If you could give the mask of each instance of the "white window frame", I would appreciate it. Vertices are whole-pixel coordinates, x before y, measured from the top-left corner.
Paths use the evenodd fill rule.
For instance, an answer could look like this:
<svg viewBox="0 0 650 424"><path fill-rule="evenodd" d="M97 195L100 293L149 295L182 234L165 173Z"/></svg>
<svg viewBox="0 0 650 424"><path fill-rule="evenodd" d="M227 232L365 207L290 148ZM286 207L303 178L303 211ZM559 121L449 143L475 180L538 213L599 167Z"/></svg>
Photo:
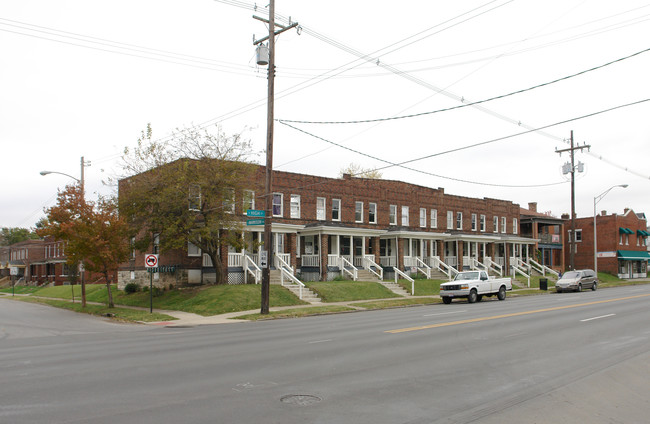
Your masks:
<svg viewBox="0 0 650 424"><path fill-rule="evenodd" d="M447 211L447 229L453 229L454 227L454 215L453 211Z"/></svg>
<svg viewBox="0 0 650 424"><path fill-rule="evenodd" d="M355 222L358 223L363 223L363 216L364 202L362 201L355 201Z"/></svg>
<svg viewBox="0 0 650 424"><path fill-rule="evenodd" d="M154 233L153 236L153 246L152 253L155 254L159 254L160 252L160 234L158 233Z"/></svg>
<svg viewBox="0 0 650 424"><path fill-rule="evenodd" d="M501 217L501 233L506 233L507 231L507 221L506 217Z"/></svg>
<svg viewBox="0 0 650 424"><path fill-rule="evenodd" d="M201 193L201 189L200 185L196 184L190 184L188 190L188 209L192 211L201 211L202 200Z"/></svg>
<svg viewBox="0 0 650 424"><path fill-rule="evenodd" d="M369 212L368 218L368 222L372 224L376 224L377 222L377 204L375 203L369 203L368 214Z"/></svg>
<svg viewBox="0 0 650 424"><path fill-rule="evenodd" d="M325 220L326 218L326 198L324 197L317 197L316 208L316 219L319 220Z"/></svg>
<svg viewBox="0 0 650 424"><path fill-rule="evenodd" d="M458 230L462 230L463 226L463 213L459 211L459 212L456 213L456 229Z"/></svg>
<svg viewBox="0 0 650 424"><path fill-rule="evenodd" d="M341 221L341 200L339 199L332 199L332 221ZM336 211L337 216L335 219L334 215Z"/></svg>
<svg viewBox="0 0 650 424"><path fill-rule="evenodd" d="M430 228L437 228L437 209L431 209L430 212Z"/></svg>
<svg viewBox="0 0 650 424"><path fill-rule="evenodd" d="M389 225L397 225L397 205L389 205Z"/></svg>
<svg viewBox="0 0 650 424"><path fill-rule="evenodd" d="M513 234L518 234L518 220L517 218L513 218Z"/></svg>
<svg viewBox="0 0 650 424"><path fill-rule="evenodd" d="M481 214L479 220L479 227L481 232L485 232L486 230L486 216L483 214Z"/></svg>
<svg viewBox="0 0 650 424"><path fill-rule="evenodd" d="M200 257L202 256L201 249L190 241L188 239L187 249L188 257Z"/></svg>
<svg viewBox="0 0 650 424"><path fill-rule="evenodd" d="M226 189L226 195L224 196L223 203L224 211L228 213L235 213L235 190L231 188L227 188L229 189Z"/></svg>
<svg viewBox="0 0 650 424"><path fill-rule="evenodd" d="M301 215L300 195L292 194L290 196L290 218L295 219L300 219Z"/></svg>
<svg viewBox="0 0 650 424"><path fill-rule="evenodd" d="M255 208L255 195L254 191L250 190L243 190L243 197L242 201L243 215L247 215L247 212L249 209L254 210Z"/></svg>
<svg viewBox="0 0 650 424"><path fill-rule="evenodd" d="M401 225L404 226L408 227L409 225L409 206L402 206L401 209Z"/></svg>
<svg viewBox="0 0 650 424"><path fill-rule="evenodd" d="M498 216L494 216L493 219L493 231L494 233L498 233L499 231L499 218Z"/></svg>
<svg viewBox="0 0 650 424"><path fill-rule="evenodd" d="M477 218L477 214L473 213L471 215L471 231L477 231L477 224L478 226Z"/></svg>
<svg viewBox="0 0 650 424"><path fill-rule="evenodd" d="M426 218L427 212L426 208L420 208L419 211L419 226L422 228L426 228L427 226L427 220Z"/></svg>
<svg viewBox="0 0 650 424"><path fill-rule="evenodd" d="M275 217L282 217L283 215L283 193L279 193L275 192L274 194L273 192L272 205L272 215ZM277 203L276 202L276 196L279 196L279 214L276 214L275 211Z"/></svg>

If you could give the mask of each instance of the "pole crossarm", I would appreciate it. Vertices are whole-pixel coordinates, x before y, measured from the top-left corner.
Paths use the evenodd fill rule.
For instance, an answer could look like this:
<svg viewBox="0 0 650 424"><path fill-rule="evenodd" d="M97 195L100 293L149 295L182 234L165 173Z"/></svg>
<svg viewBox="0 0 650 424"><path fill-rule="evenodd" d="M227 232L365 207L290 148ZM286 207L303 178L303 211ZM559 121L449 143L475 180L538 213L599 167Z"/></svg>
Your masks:
<svg viewBox="0 0 650 424"><path fill-rule="evenodd" d="M289 26L285 26L275 23L275 27L276 26L281 28L281 30L277 31L274 32L275 37L276 36L280 34L298 26L298 22L295 22ZM266 36L258 40L254 40L253 43L255 45L261 44L270 38L270 36ZM254 18L264 22L269 23L269 20L267 20L263 18L255 16L252 17Z"/></svg>

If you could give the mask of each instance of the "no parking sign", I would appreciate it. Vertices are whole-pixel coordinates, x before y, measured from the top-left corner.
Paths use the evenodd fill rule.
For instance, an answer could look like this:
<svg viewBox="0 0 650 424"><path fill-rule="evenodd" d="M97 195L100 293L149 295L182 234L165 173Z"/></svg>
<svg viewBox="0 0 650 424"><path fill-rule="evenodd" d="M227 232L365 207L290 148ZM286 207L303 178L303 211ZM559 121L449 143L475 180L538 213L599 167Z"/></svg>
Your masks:
<svg viewBox="0 0 650 424"><path fill-rule="evenodd" d="M146 255L145 256L145 267L148 268L153 268L158 266L158 259L159 255L157 254L148 254Z"/></svg>

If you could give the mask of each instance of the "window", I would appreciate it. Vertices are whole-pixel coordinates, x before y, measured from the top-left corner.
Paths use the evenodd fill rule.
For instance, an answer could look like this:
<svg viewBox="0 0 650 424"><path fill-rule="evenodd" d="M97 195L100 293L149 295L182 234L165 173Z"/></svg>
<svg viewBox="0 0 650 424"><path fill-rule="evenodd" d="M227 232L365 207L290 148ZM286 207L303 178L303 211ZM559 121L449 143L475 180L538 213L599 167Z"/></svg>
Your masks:
<svg viewBox="0 0 650 424"><path fill-rule="evenodd" d="M339 199L332 199L332 221L340 221L341 219L340 209L341 205L341 200Z"/></svg>
<svg viewBox="0 0 650 424"><path fill-rule="evenodd" d="M190 184L188 192L188 206L189 210L195 211L199 211L201 208L201 187L197 184Z"/></svg>
<svg viewBox="0 0 650 424"><path fill-rule="evenodd" d="M243 193L243 214L246 215L248 210L251 210L255 209L255 196L254 191L248 190L244 190Z"/></svg>
<svg viewBox="0 0 650 424"><path fill-rule="evenodd" d="M322 197L318 197L317 200L316 209L316 219L319 220L325 220L326 218L326 199Z"/></svg>
<svg viewBox="0 0 650 424"><path fill-rule="evenodd" d="M453 229L453 211L447 211L447 229Z"/></svg>
<svg viewBox="0 0 650 424"><path fill-rule="evenodd" d="M290 198L290 217L296 219L300 218L300 195L296 195L292 194Z"/></svg>
<svg viewBox="0 0 650 424"><path fill-rule="evenodd" d="M363 221L363 202L359 201L355 202L355 222L360 223L364 222Z"/></svg>
<svg viewBox="0 0 650 424"><path fill-rule="evenodd" d="M283 194L281 193L273 193L272 212L273 216L283 217Z"/></svg>
<svg viewBox="0 0 650 424"><path fill-rule="evenodd" d="M377 204L375 203L369 203L369 211L368 222L374 224L378 223L377 222Z"/></svg>
<svg viewBox="0 0 650 424"><path fill-rule="evenodd" d="M235 193L234 189L226 189L225 193L224 194L223 203L224 211L228 213L234 213L235 211Z"/></svg>
<svg viewBox="0 0 650 424"><path fill-rule="evenodd" d="M484 215L480 215L480 230L481 232L485 232L486 230L486 216Z"/></svg>
<svg viewBox="0 0 650 424"><path fill-rule="evenodd" d="M458 230L462 230L463 226L463 216L462 212L457 212L456 217L456 226Z"/></svg>
<svg viewBox="0 0 650 424"><path fill-rule="evenodd" d="M499 229L499 220L497 216L494 216L493 219L493 232L498 233Z"/></svg>
<svg viewBox="0 0 650 424"><path fill-rule="evenodd" d="M187 248L188 252L188 256L193 257L201 256L201 249L197 246L192 243L193 242L188 241L188 246Z"/></svg>
<svg viewBox="0 0 650 424"><path fill-rule="evenodd" d="M404 226L409 226L409 207L407 206L402 206L401 219L401 225Z"/></svg>
<svg viewBox="0 0 650 424"><path fill-rule="evenodd" d="M430 227L433 228L437 228L437 210L435 209L431 209L430 214Z"/></svg>
<svg viewBox="0 0 650 424"><path fill-rule="evenodd" d="M582 230L580 229L576 229L575 232L575 242L578 243L582 242ZM570 242L574 241L572 235L572 230L568 230L568 241Z"/></svg>
<svg viewBox="0 0 650 424"><path fill-rule="evenodd" d="M427 225L426 212L426 208L420 208L420 227L426 227Z"/></svg>
<svg viewBox="0 0 650 424"><path fill-rule="evenodd" d="M131 248L131 259L135 259L136 255L135 243L136 241L135 237L132 237L130 242Z"/></svg>
<svg viewBox="0 0 650 424"><path fill-rule="evenodd" d="M518 222L517 218L513 218L513 234L518 234Z"/></svg>
<svg viewBox="0 0 650 424"><path fill-rule="evenodd" d="M390 205L389 208L389 225L397 225L397 206L395 205Z"/></svg>
<svg viewBox="0 0 650 424"><path fill-rule="evenodd" d="M629 245L629 235L627 234L625 234L625 245Z"/></svg>
<svg viewBox="0 0 650 424"><path fill-rule="evenodd" d="M506 217L502 217L501 220L501 233L506 233Z"/></svg>
<svg viewBox="0 0 650 424"><path fill-rule="evenodd" d="M153 254L159 254L160 248L159 250L160 240L160 235L157 233L156 232L153 236Z"/></svg>
<svg viewBox="0 0 650 424"><path fill-rule="evenodd" d="M475 213L471 214L471 229L472 231L476 231L477 229L477 214L473 214Z"/></svg>

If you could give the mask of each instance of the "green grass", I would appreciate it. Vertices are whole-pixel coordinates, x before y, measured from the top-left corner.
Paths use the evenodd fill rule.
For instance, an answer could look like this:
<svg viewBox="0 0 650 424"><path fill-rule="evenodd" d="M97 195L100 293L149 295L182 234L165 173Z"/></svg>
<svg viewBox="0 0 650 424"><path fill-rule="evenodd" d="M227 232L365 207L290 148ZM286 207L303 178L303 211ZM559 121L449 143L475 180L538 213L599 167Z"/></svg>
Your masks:
<svg viewBox="0 0 650 424"><path fill-rule="evenodd" d="M424 296L439 295L440 284L447 282L446 280L437 280L419 279L415 279L414 283L415 289L414 296ZM399 279L397 283L409 293L411 293L412 287L411 281Z"/></svg>
<svg viewBox="0 0 650 424"><path fill-rule="evenodd" d="M235 317L235 319L256 320L282 318L294 318L315 315L334 313L347 312L357 310L346 306L334 305L328 306L310 307L290 309L279 311L270 311L268 315L254 314L244 315Z"/></svg>
<svg viewBox="0 0 650 424"><path fill-rule="evenodd" d="M530 278L530 288L535 288L539 289L539 281L541 277L547 279L547 283L548 287L553 287L558 278L553 275L548 274L545 276L532 275ZM528 280L520 275L516 275L516 279L523 288L528 288ZM513 283L513 288L518 288Z"/></svg>
<svg viewBox="0 0 650 424"><path fill-rule="evenodd" d="M355 303L354 306L361 307L367 309L381 309L399 307L409 306L416 305L423 305L440 303L442 299L436 298L405 298L401 299L380 300L372 302L365 302Z"/></svg>
<svg viewBox="0 0 650 424"><path fill-rule="evenodd" d="M40 289L37 288L39 287L25 286L15 286L13 290L14 290L13 293L18 294L30 294ZM12 288L10 287L6 288L0 289L0 292L12 294Z"/></svg>
<svg viewBox="0 0 650 424"><path fill-rule="evenodd" d="M323 302L338 302L371 299L377 299L397 297L399 296L378 283L373 282L349 281L332 281L328 282L309 282L305 283L307 287L316 292Z"/></svg>
<svg viewBox="0 0 650 424"><path fill-rule="evenodd" d="M103 305L88 304L83 309L79 301L73 303L65 300L25 297L20 298L14 298L17 300L34 303L45 304L59 308L92 315L103 316L107 314L112 314L111 318L119 321L132 322L147 322L170 321L178 319L168 315L159 313L149 313L149 311L129 309L116 307L117 308L109 308Z"/></svg>

